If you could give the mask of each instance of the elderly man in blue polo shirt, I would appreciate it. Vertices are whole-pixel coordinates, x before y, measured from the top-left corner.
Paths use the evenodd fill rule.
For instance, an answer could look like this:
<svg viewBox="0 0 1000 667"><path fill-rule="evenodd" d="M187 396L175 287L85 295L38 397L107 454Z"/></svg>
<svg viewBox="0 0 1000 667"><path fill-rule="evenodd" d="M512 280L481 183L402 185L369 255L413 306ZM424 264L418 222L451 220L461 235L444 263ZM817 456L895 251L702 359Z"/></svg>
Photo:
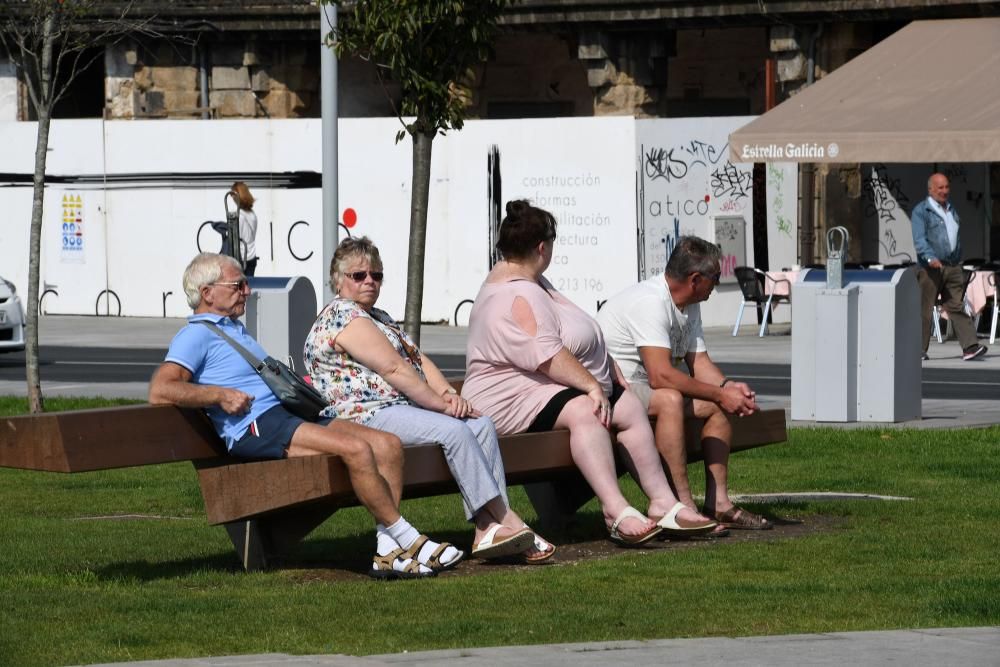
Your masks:
<svg viewBox="0 0 1000 667"><path fill-rule="evenodd" d="M986 347L978 343L975 328L964 307L965 278L961 263L961 245L959 239L959 215L949 201L950 185L945 174L935 173L928 178L928 196L914 207L911 214L911 225L914 244L921 268L917 275L921 293L921 303L923 359L928 360L927 354L931 333L933 306L939 294L943 297L943 307L953 325L963 351L962 358L968 362L987 353Z"/></svg>
<svg viewBox="0 0 1000 667"><path fill-rule="evenodd" d="M307 422L287 411L247 361L213 330L197 322L211 322L260 359L268 355L237 319L244 314L250 289L239 263L231 257L204 252L195 257L184 272L183 285L187 301L194 313L172 341L163 364L157 369L150 383L149 402L204 409L234 458L280 458L325 454L339 455L346 466L356 496L377 520L377 550L369 575L378 578L409 578L431 576L458 563L465 554L448 543L437 544L422 535L399 514L403 458L401 444L398 437L344 420L324 420L318 423Z"/></svg>

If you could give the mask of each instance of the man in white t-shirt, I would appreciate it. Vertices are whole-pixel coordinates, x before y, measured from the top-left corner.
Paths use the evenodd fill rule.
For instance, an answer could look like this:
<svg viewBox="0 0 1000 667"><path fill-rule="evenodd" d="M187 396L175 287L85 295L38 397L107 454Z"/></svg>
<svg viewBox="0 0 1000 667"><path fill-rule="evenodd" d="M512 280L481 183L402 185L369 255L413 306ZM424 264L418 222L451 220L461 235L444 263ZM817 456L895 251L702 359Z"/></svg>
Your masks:
<svg viewBox="0 0 1000 667"><path fill-rule="evenodd" d="M727 528L750 529L769 529L773 525L766 519L734 505L728 496L727 477L732 428L726 415L748 415L758 410L754 393L747 384L729 380L709 357L703 335L699 303L708 299L720 278L720 251L718 246L691 235L679 238L666 266L665 274L648 279L614 296L603 305L597 316L609 351L636 394L656 419L655 434L657 448L667 464L669 476L679 499L691 508L696 508L688 482L684 422L686 416L704 420L701 436L706 472L704 514ZM681 361L686 364L686 371L680 368Z"/></svg>

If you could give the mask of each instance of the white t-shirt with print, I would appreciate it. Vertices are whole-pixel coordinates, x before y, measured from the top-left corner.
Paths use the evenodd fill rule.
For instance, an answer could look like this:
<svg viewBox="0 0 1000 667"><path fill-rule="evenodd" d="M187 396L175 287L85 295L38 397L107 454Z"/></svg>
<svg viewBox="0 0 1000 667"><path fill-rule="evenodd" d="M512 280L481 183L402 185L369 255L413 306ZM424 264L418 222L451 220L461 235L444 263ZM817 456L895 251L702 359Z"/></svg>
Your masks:
<svg viewBox="0 0 1000 667"><path fill-rule="evenodd" d="M642 365L638 347L658 347L670 349L675 366L682 361L689 352L706 352L699 304L688 305L683 311L677 308L670 294L665 277L661 274L628 288L609 299L598 312L597 319L604 335L608 350L620 367L625 378L648 382L648 375Z"/></svg>

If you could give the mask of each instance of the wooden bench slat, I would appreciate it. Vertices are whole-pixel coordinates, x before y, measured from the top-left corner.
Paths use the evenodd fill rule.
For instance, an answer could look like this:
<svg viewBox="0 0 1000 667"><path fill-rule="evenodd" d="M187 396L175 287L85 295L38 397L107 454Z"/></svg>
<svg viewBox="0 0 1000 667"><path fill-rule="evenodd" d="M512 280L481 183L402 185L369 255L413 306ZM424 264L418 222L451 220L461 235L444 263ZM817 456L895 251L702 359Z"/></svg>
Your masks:
<svg viewBox="0 0 1000 667"><path fill-rule="evenodd" d="M231 459L195 462L210 524L219 524L248 518L264 516L272 512L321 500L335 504L339 500L349 501L355 498L346 469L338 456L325 455L256 462L235 462Z"/></svg>
<svg viewBox="0 0 1000 667"><path fill-rule="evenodd" d="M786 416L784 410L780 409L761 410L747 417L729 417L733 427L733 436L731 444L731 452L742 451L770 444L783 442L787 439ZM687 442L692 442L690 437Z"/></svg>
<svg viewBox="0 0 1000 667"><path fill-rule="evenodd" d="M165 405L136 405L128 406L5 417L0 424L0 466L54 472L79 472L213 458L225 455L225 448L202 411Z"/></svg>

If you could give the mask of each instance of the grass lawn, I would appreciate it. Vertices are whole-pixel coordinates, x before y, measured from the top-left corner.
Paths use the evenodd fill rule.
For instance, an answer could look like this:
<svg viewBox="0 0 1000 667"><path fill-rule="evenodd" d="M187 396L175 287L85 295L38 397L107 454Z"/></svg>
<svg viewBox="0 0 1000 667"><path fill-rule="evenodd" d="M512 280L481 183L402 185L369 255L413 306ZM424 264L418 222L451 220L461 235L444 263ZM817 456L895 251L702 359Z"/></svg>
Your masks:
<svg viewBox="0 0 1000 667"><path fill-rule="evenodd" d="M999 428L949 431L791 430L789 442L735 455L730 482L734 493L817 491L863 492L912 497L912 501L829 501L763 506L765 513L826 527L791 539L707 541L691 548L615 552L611 557L576 560L537 568L496 567L471 577L455 573L424 581L380 583L361 577L330 577L331 566L362 569L374 543L369 517L360 509L343 510L313 534L282 570L246 575L239 570L224 530L207 525L194 470L189 463L74 475L0 470L0 665L53 665L271 652L367 654L471 646L652 638L749 635L929 627L1000 625L1000 568L996 566L1000 510ZM404 502L403 513L425 532L467 545L471 534L463 521L458 496ZM557 543L599 539L603 530L595 504L586 505L574 526L545 535ZM514 488L511 503L530 520L534 514L521 489ZM694 488L702 488L699 466L692 466ZM0 411L19 411L14 403L0 401ZM628 494L641 507L639 492L630 484Z"/></svg>

